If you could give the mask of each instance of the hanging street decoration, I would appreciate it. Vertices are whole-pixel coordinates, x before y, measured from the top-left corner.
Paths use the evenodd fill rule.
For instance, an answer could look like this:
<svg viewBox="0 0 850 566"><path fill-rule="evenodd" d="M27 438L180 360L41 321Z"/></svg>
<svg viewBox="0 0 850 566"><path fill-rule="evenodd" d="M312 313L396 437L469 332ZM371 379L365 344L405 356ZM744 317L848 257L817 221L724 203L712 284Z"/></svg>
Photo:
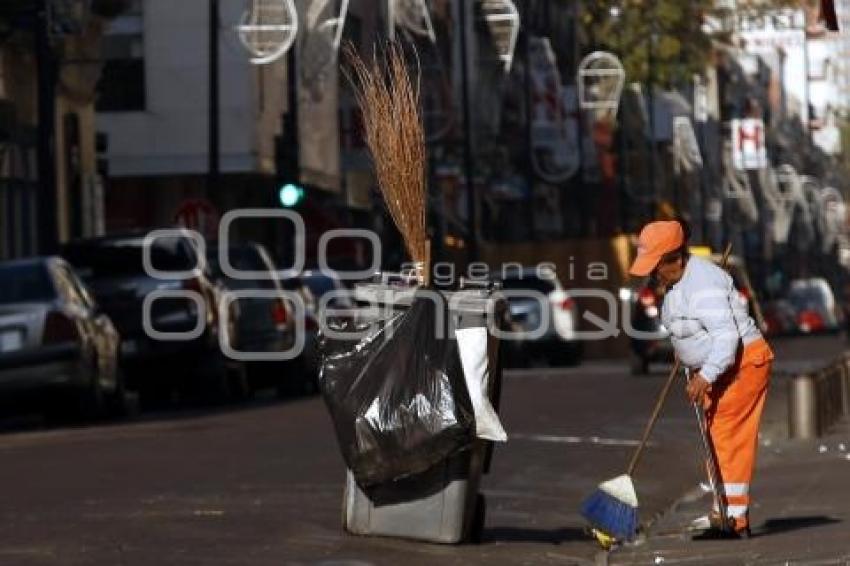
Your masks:
<svg viewBox="0 0 850 566"><path fill-rule="evenodd" d="M251 55L250 62L257 65L271 63L281 58L293 45L298 31L298 14L293 0L250 0L249 9L245 11L240 22L235 28L239 40Z"/></svg>

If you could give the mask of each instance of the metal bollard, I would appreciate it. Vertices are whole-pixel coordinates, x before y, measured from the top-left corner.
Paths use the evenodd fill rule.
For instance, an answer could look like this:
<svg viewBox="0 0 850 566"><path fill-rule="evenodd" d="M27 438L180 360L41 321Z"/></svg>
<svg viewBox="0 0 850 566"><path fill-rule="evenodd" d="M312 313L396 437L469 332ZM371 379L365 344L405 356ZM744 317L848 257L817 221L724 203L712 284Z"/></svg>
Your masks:
<svg viewBox="0 0 850 566"><path fill-rule="evenodd" d="M815 379L809 375L800 375L789 382L789 430L791 439L812 439L818 437L817 395Z"/></svg>
<svg viewBox="0 0 850 566"><path fill-rule="evenodd" d="M845 359L840 362L840 371L842 403L842 412L844 416L850 415L850 367L848 367L850 360Z"/></svg>
<svg viewBox="0 0 850 566"><path fill-rule="evenodd" d="M815 377L817 394L815 405L818 421L818 434L828 428L832 423L834 419L834 406L835 398L832 387L831 371L829 368L822 371Z"/></svg>

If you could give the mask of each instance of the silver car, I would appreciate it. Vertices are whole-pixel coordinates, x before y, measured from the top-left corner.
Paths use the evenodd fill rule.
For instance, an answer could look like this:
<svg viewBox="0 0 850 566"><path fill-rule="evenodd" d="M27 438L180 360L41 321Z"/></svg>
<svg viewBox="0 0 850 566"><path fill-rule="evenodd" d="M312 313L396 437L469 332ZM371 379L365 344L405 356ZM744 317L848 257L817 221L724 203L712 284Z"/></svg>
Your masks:
<svg viewBox="0 0 850 566"><path fill-rule="evenodd" d="M583 344L576 338L579 327L579 313L577 303L560 281L554 271L545 266L529 267L513 270L508 269L502 275L502 287L506 295L509 307L511 326L514 336L505 342L504 346L508 363L515 366L526 366L543 360L551 365L579 365L583 356Z"/></svg>
<svg viewBox="0 0 850 566"><path fill-rule="evenodd" d="M27 398L37 401L52 414L59 416L98 417L110 406L119 409L125 406L125 391L118 363L120 337L109 318L98 310L87 289L67 262L57 257L46 257L0 263L0 399L13 401L16 405Z"/></svg>

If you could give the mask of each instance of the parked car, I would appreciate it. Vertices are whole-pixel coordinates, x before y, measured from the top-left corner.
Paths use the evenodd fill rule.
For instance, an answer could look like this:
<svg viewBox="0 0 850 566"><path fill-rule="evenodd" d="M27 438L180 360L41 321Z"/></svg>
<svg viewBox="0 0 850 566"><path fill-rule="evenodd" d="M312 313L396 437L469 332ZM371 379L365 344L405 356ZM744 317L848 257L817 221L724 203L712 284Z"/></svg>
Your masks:
<svg viewBox="0 0 850 566"><path fill-rule="evenodd" d="M631 370L634 375L648 375L652 363L670 363L673 359L673 349L668 332L661 321L661 310L663 299L663 290L651 281L638 287L625 287L620 290L620 300L631 304L631 328L638 331L641 335L631 337ZM750 314L758 326L763 330L767 329L756 294L752 286L742 259L734 255L730 256L725 268L732 278L737 294L733 299L746 303ZM707 256L716 263L720 264L722 257L719 253Z"/></svg>
<svg viewBox="0 0 850 566"><path fill-rule="evenodd" d="M152 267L163 272L155 277L145 271L143 263L144 233L74 241L64 246L63 255L76 269L92 290L97 301L113 321L122 336L121 361L131 387L139 389L142 394L160 398L178 392L225 398L229 393L234 371L219 349L217 306L220 294L211 281L206 262L190 238L176 236L155 238L150 251ZM200 298L200 306L193 300L177 297L156 299L151 306L150 320L152 329L162 333L189 333L199 327L200 333L192 339L163 339L146 331L143 324L143 301L151 292L176 290L194 291ZM184 279L168 274L180 271L192 271L191 277Z"/></svg>
<svg viewBox="0 0 850 566"><path fill-rule="evenodd" d="M0 263L0 399L17 404L22 401L46 402L45 410L61 416L99 417L108 409L123 411L127 406L124 379L118 364L120 337L111 320L100 309L68 263L58 257L46 257Z"/></svg>
<svg viewBox="0 0 850 566"><path fill-rule="evenodd" d="M232 348L240 353L267 354L271 355L292 349L295 344L295 329L292 304L286 299L277 274L277 270L265 248L256 242L229 246L227 251L229 263L234 269L265 273L266 277L248 279L229 277L220 266L220 248L213 246L206 249L211 276L227 291L261 291L271 295L240 298L232 303L236 312ZM267 360L246 360L248 387L248 392L264 387L290 388L292 380L302 379L293 363Z"/></svg>
<svg viewBox="0 0 850 566"><path fill-rule="evenodd" d="M797 320L797 313L794 307L790 301L783 299L779 299L767 303L764 308L764 315L767 334L772 336L791 335L799 332Z"/></svg>
<svg viewBox="0 0 850 566"><path fill-rule="evenodd" d="M798 331L805 334L825 332L838 332L841 326L842 314L829 283L823 278L804 278L791 280L786 298L795 308Z"/></svg>
<svg viewBox="0 0 850 566"><path fill-rule="evenodd" d="M553 365L577 365L581 361L583 350L582 345L577 339L579 318L577 304L558 279L556 273L549 269L529 267L503 273L501 284L508 302L511 331L520 334L504 343L506 361L511 365L526 365L541 360ZM516 292L532 292L542 294L542 302L539 297L516 295ZM549 309L547 313L541 309Z"/></svg>
<svg viewBox="0 0 850 566"><path fill-rule="evenodd" d="M345 291L346 287L332 274L318 270L305 270L295 277L290 278L282 282L285 288L296 292L301 296L305 306L305 338L304 349L301 359L302 369L307 378L304 389L310 392L317 390L317 379L319 370L318 335L320 328L320 322L324 314L321 310L322 298L332 291ZM344 309L353 308L354 302L348 295L334 297L327 301L327 306L336 309Z"/></svg>

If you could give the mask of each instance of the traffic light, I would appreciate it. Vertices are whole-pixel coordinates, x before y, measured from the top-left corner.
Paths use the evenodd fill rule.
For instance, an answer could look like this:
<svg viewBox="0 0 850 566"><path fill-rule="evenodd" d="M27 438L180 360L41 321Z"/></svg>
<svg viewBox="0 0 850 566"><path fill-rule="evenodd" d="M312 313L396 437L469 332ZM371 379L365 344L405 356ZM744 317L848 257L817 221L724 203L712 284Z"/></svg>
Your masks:
<svg viewBox="0 0 850 566"><path fill-rule="evenodd" d="M298 141L295 126L294 117L288 113L283 115L282 134L276 137L275 155L277 172L277 184L279 188L278 197L280 205L286 208L293 208L299 205L305 198L305 191L300 182L300 165Z"/></svg>
<svg viewBox="0 0 850 566"><path fill-rule="evenodd" d="M279 189L279 201L282 206L288 208L293 208L303 201L305 194L304 189L299 185L292 183L286 183Z"/></svg>

